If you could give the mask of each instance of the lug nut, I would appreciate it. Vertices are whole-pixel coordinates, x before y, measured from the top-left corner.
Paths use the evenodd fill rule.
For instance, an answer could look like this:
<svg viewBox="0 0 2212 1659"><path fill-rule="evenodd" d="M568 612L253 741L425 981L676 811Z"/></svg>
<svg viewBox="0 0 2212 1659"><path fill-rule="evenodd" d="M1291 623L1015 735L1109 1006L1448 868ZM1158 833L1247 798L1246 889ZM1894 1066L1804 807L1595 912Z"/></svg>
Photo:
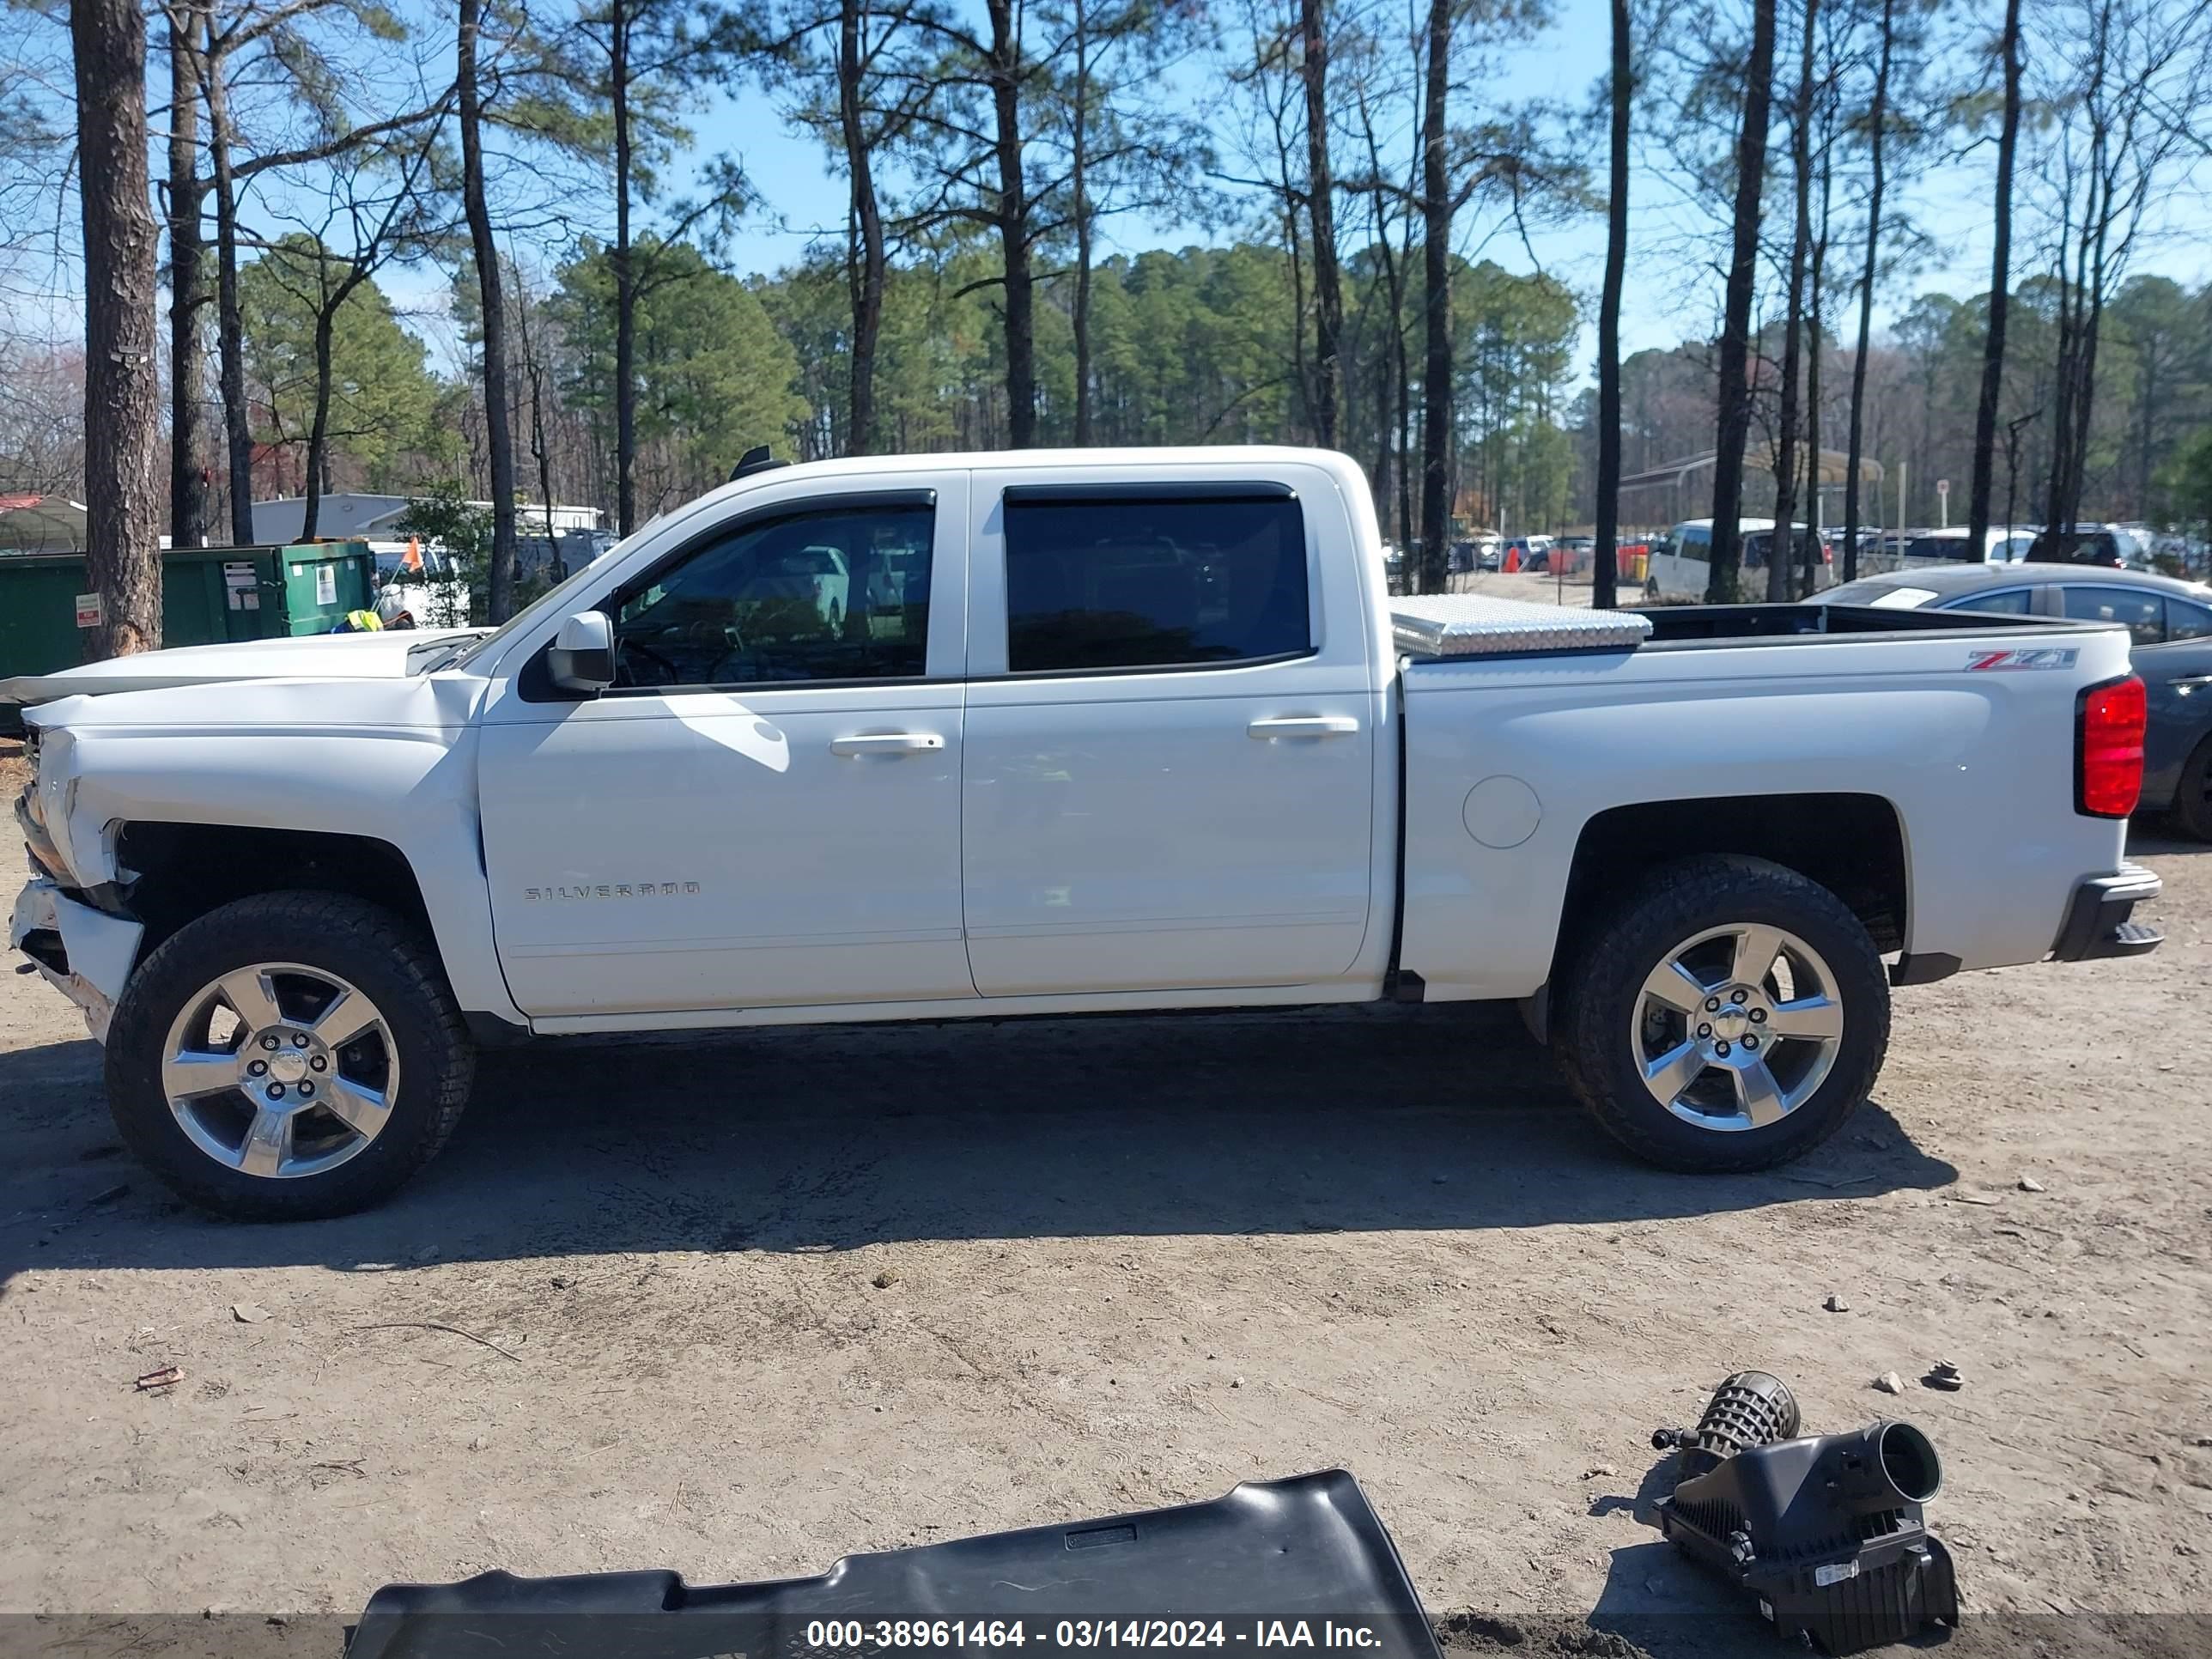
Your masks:
<svg viewBox="0 0 2212 1659"><path fill-rule="evenodd" d="M308 1046L309 1039L304 1032L294 1034L292 1040L293 1047L303 1049ZM1737 1000L1741 1000L1741 993Z"/></svg>
<svg viewBox="0 0 2212 1659"><path fill-rule="evenodd" d="M309 1064L313 1071L319 1073L326 1069L328 1062L324 1056L318 1054L311 1058Z"/></svg>
<svg viewBox="0 0 2212 1659"><path fill-rule="evenodd" d="M1710 1024L1701 1023L1698 1029L1698 1036L1701 1038L1710 1038L1712 1034L1712 1029Z"/></svg>
<svg viewBox="0 0 2212 1659"><path fill-rule="evenodd" d="M1717 1012L1721 1006L1719 1000L1716 997L1708 999L1705 1006L1708 1012Z"/></svg>
<svg viewBox="0 0 2212 1659"><path fill-rule="evenodd" d="M1753 1024L1764 1024L1768 1017L1765 1009L1755 1008L1751 1011L1749 1018Z"/></svg>
<svg viewBox="0 0 2212 1659"><path fill-rule="evenodd" d="M261 1036L260 1046L265 1050L272 1051L279 1048L279 1042L275 1034L271 1033Z"/></svg>
<svg viewBox="0 0 2212 1659"><path fill-rule="evenodd" d="M1740 1005L1745 1003L1747 999L1747 993L1742 989L1738 989L1732 993L1731 999L1732 1002Z"/></svg>
<svg viewBox="0 0 2212 1659"><path fill-rule="evenodd" d="M1742 1045L1747 1051L1755 1051L1759 1046L1759 1039L1756 1036L1747 1035L1741 1039ZM312 1085L302 1085L303 1091Z"/></svg>
<svg viewBox="0 0 2212 1659"><path fill-rule="evenodd" d="M1715 1051L1717 1055L1725 1058L1730 1052L1730 1045L1727 1041L1723 1040L1715 1044Z"/></svg>
<svg viewBox="0 0 2212 1659"><path fill-rule="evenodd" d="M265 1062L257 1060L251 1062L247 1068L249 1074L255 1077L259 1077L265 1074L268 1069Z"/></svg>
<svg viewBox="0 0 2212 1659"><path fill-rule="evenodd" d="M303 1098L312 1097L314 1092L315 1085L311 1080L302 1080L298 1085L299 1092ZM1755 1047L1755 1039L1747 1039L1747 1044Z"/></svg>
<svg viewBox="0 0 2212 1659"><path fill-rule="evenodd" d="M280 1100L284 1097L284 1086L279 1083L271 1083L265 1091L266 1097L272 1101Z"/></svg>

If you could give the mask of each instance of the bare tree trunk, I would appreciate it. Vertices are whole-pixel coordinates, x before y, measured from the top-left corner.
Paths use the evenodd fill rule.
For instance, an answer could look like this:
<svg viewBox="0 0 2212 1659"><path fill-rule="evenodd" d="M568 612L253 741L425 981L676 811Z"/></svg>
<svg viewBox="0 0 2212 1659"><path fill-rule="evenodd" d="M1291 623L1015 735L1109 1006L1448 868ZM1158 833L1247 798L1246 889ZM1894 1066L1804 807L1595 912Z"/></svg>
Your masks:
<svg viewBox="0 0 2212 1659"><path fill-rule="evenodd" d="M246 392L237 233L237 186L232 163L233 134L228 113L226 60L211 53L204 62L204 90L208 109L217 236L217 324L220 387L223 410L232 545L251 544L255 539L252 514L252 452L250 410Z"/></svg>
<svg viewBox="0 0 2212 1659"><path fill-rule="evenodd" d="M156 544L157 484L155 472L160 389L156 354L157 231L149 198L145 69L147 42L144 19L134 0L74 0L70 9L77 104L77 150L86 276L85 476L88 579L102 605L101 619L89 630L89 656L105 658L160 647L162 571Z"/></svg>
<svg viewBox="0 0 2212 1659"><path fill-rule="evenodd" d="M1323 0L1300 0L1301 70L1304 97L1309 207L1316 307L1314 407L1315 438L1321 447L1334 448L1338 443L1339 351L1343 326L1343 301L1334 223L1333 181L1328 141L1327 89L1328 43Z"/></svg>
<svg viewBox="0 0 2212 1659"><path fill-rule="evenodd" d="M867 454L875 451L875 364L881 325L887 266L884 236L861 106L864 67L861 32L866 0L841 0L838 70L840 119L849 181L851 219L857 257L848 258L853 325L847 451L852 454Z"/></svg>
<svg viewBox="0 0 2212 1659"><path fill-rule="evenodd" d="M1717 421L1708 602L1731 603L1737 599L1741 556L1740 530L1744 454L1752 415L1752 397L1748 374L1750 318L1755 283L1775 44L1775 0L1753 0L1753 33L1744 89L1744 115L1737 151L1737 173L1731 262L1726 283L1724 326L1718 355Z"/></svg>
<svg viewBox="0 0 2212 1659"><path fill-rule="evenodd" d="M1775 483L1774 530L1769 539L1765 596L1770 603L1786 602L1796 551L1794 529L1801 331L1803 319L1803 284L1810 230L1811 170L1810 138L1819 0L1805 0L1802 16L1799 81L1791 119L1791 160L1794 189L1794 222L1789 264L1778 416L1778 441L1773 462Z"/></svg>
<svg viewBox="0 0 2212 1659"><path fill-rule="evenodd" d="M994 114L997 198L994 217L1001 244L1009 444L1013 448L1032 447L1036 441L1036 385L1034 356L1034 281L1031 262L1030 212L1024 173L1019 100L1020 47L1017 0L988 0L992 32L989 70Z"/></svg>
<svg viewBox="0 0 2212 1659"><path fill-rule="evenodd" d="M1450 40L1455 11L1451 0L1431 0L1427 19L1425 79L1422 131L1425 346L1421 539L1419 592L1440 593L1447 587L1450 499L1449 472L1454 419L1452 390L1453 359L1450 331L1450 237L1452 214L1448 170L1447 135Z"/></svg>
<svg viewBox="0 0 2212 1659"><path fill-rule="evenodd" d="M1072 208L1077 255L1072 317L1075 376L1074 441L1079 447L1091 442L1091 409L1090 312L1092 279L1092 214L1087 194L1088 33L1085 0L1074 0L1073 17L1076 58L1071 164Z"/></svg>
<svg viewBox="0 0 2212 1659"><path fill-rule="evenodd" d="M301 542L313 541L318 535L320 500L325 492L330 405L332 391L332 359L335 317L343 301L343 292L335 301L326 293L315 321L313 348L316 374L315 397L304 468L305 480L301 526L297 539Z"/></svg>
<svg viewBox="0 0 2212 1659"><path fill-rule="evenodd" d="M1410 362L1404 306L1410 279L1413 215L1407 211L1404 234L1396 264L1398 275L1393 287L1393 362L1397 432L1398 485L1398 519L1401 548L1410 543L1415 533L1413 500L1413 416Z"/></svg>
<svg viewBox="0 0 2212 1659"><path fill-rule="evenodd" d="M1847 474L1845 481L1844 581L1855 580L1857 575L1860 509L1860 472L1863 465L1863 409L1871 329L1872 294L1877 273L1885 180L1884 165L1887 88L1893 43L1893 0L1884 0L1876 78L1869 117L1872 174L1869 196L1866 252L1860 280L1859 312L1848 418ZM2008 186L1998 206L1998 236L2001 258L2008 210ZM1989 415L1995 419L1994 389L1985 373L1984 397L1990 399ZM2016 22L2018 0L2010 0Z"/></svg>
<svg viewBox="0 0 2212 1659"><path fill-rule="evenodd" d="M171 451L169 520L173 547L198 547L206 538L206 487L200 464L198 437L205 386L199 323L204 192L198 170L199 40L200 12L191 0L173 0L167 9L171 84L167 193L171 360Z"/></svg>
<svg viewBox="0 0 2212 1659"><path fill-rule="evenodd" d="M481 0L459 0L458 82L464 203L477 275L482 317L484 397L493 532L488 590L488 620L497 625L512 615L518 556L514 448L510 421L503 283L486 195L482 138L482 109L478 57Z"/></svg>
<svg viewBox="0 0 2212 1659"><path fill-rule="evenodd" d="M623 0L615 0L610 14L610 81L616 167L616 239L612 254L616 293L617 514L618 535L627 537L635 526L635 316L638 291L631 240L632 137L630 125L629 44L629 17Z"/></svg>
<svg viewBox="0 0 2212 1659"><path fill-rule="evenodd" d="M1620 320L1628 232L1630 125L1632 75L1630 0L1611 0L1610 162L1607 250L1598 326L1599 415L1594 562L1593 606L1607 610L1618 604L1617 580L1618 496L1621 472L1622 416Z"/></svg>
<svg viewBox="0 0 2212 1659"><path fill-rule="evenodd" d="M1808 357L1805 430L1808 468L1807 491L1808 532L1798 566L1800 579L1790 596L1800 599L1815 592L1820 555L1821 378L1825 321L1825 264L1829 245L1833 175L1833 128L1824 136L1820 164L1821 202L1818 228L1812 243L1806 331Z"/></svg>
<svg viewBox="0 0 2212 1659"><path fill-rule="evenodd" d="M2091 127L2087 191L2077 234L2071 238L2075 268L2069 278L2065 268L2071 216L2070 194L2058 238L2059 305L2051 459L2046 488L2046 524L2056 532L2074 529L2079 515L2081 477L2088 438L2096 320L2102 301L2101 258L2104 233L2112 212L2110 181L2105 171L2107 129L2103 98L2107 67L2112 6L2096 8L2087 56L2092 66L2087 92L2081 101Z"/></svg>
<svg viewBox="0 0 2212 1659"><path fill-rule="evenodd" d="M2021 0L2007 0L2002 47L2004 81L2003 109L1997 156L1993 224L1992 276L1982 374L1977 410L1969 509L1969 545L1978 558L1985 544L1991 517L1995 449L2009 307L2009 257L2011 201L2021 104ZM1888 0L1885 0L1882 68L1886 78L1889 42ZM1880 127L1877 122L1875 142L1879 158Z"/></svg>
<svg viewBox="0 0 2212 1659"><path fill-rule="evenodd" d="M550 452L547 440L544 401L547 368L532 338L529 319L531 302L527 282L518 276L516 317L525 375L529 386L531 414L531 450L539 480L545 537L555 578L565 574L565 561L562 560L554 522Z"/></svg>

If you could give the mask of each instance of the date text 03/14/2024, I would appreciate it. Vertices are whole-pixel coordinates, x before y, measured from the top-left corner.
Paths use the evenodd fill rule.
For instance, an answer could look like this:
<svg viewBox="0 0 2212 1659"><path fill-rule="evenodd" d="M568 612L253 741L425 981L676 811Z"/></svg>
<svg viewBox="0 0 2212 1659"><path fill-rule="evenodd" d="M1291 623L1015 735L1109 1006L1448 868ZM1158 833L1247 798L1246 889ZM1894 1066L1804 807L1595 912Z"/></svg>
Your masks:
<svg viewBox="0 0 2212 1659"><path fill-rule="evenodd" d="M1020 1620L927 1620L813 1621L806 1628L806 1646L819 1650L1021 1648L1030 1645L1064 1650L1132 1648L1377 1649L1384 1645L1382 1636L1370 1624L1299 1619L1226 1620L1129 1618L1060 1620L1031 1626Z"/></svg>

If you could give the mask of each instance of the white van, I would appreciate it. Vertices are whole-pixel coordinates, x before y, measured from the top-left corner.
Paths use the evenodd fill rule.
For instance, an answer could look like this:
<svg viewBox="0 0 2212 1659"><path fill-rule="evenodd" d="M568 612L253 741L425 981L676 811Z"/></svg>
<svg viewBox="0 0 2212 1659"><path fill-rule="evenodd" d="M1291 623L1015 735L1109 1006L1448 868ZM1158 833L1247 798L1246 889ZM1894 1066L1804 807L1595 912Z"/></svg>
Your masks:
<svg viewBox="0 0 2212 1659"><path fill-rule="evenodd" d="M1649 555L1644 593L1646 602L1676 601L1703 602L1709 581L1712 520L1706 518L1677 523ZM1764 574L1775 525L1770 518L1740 518L1739 522L1744 599L1754 602L1764 598ZM1814 580L1815 591L1832 585L1830 549L1823 539ZM1800 546L1814 532L1801 524L1795 526ZM1759 577L1755 584L1747 579L1754 571Z"/></svg>

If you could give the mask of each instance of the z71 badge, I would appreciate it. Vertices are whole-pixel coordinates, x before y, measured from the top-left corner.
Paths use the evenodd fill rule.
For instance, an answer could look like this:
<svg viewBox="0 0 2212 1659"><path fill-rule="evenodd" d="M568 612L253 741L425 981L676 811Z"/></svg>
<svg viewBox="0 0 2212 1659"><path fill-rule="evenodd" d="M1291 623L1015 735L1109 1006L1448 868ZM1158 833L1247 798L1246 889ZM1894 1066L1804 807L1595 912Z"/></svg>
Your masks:
<svg viewBox="0 0 2212 1659"><path fill-rule="evenodd" d="M2017 648L1978 652L1971 655L1966 666L1969 672L2071 669L2079 655L2076 647Z"/></svg>

